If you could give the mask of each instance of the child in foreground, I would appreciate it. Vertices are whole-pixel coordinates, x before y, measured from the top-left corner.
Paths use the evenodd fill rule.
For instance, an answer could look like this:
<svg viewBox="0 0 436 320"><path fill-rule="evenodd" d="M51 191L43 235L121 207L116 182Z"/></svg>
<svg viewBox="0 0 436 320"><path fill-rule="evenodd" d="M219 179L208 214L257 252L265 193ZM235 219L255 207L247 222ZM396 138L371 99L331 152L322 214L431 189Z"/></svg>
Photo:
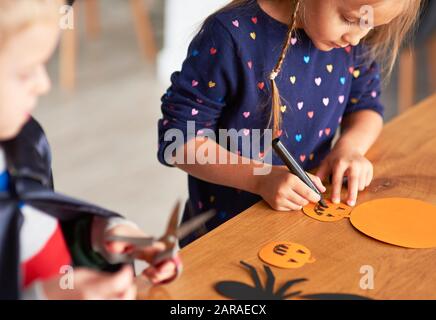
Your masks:
<svg viewBox="0 0 436 320"><path fill-rule="evenodd" d="M120 242L105 242L106 237L114 235L133 236L144 236L143 232L133 223L113 212L55 193L53 189L50 149L42 128L31 116L39 97L50 91L50 81L46 72L45 64L55 49L59 36L59 10L64 2L59 0L0 0L0 299L135 299L136 291L132 266L120 264L118 260L114 260L115 255L119 258L131 253L133 249L130 245ZM170 281L176 277L179 264L177 257L157 267L151 266L143 272L154 283ZM149 262L165 248L161 242L154 246L136 251L136 257ZM69 267L74 267L70 284L65 283Z"/></svg>

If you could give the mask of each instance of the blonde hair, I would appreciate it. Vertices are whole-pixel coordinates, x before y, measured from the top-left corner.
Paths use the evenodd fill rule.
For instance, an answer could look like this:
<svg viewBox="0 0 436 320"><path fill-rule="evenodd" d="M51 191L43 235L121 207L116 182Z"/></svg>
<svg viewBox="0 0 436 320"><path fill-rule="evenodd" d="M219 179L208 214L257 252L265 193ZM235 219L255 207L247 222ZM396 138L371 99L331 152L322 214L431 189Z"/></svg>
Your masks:
<svg viewBox="0 0 436 320"><path fill-rule="evenodd" d="M368 51L364 59L369 63L376 60L382 65L383 72L388 79L391 74L400 50L403 43L411 30L413 30L419 16L422 0L406 0L407 4L400 15L387 25L377 27L364 38L363 43L368 46ZM296 33L297 18L301 10L300 9L304 4L304 0L290 0L293 12L286 37L278 60L270 75L272 107L268 128L273 122L273 136L277 137L280 130L282 121L281 112L281 97L275 79L281 72L282 65L285 59L290 46L292 36ZM254 3L255 0L234 0L217 12L224 12L233 8L244 6Z"/></svg>
<svg viewBox="0 0 436 320"><path fill-rule="evenodd" d="M10 36L24 30L37 22L55 22L59 20L59 8L66 2L63 0L0 0L0 49Z"/></svg>

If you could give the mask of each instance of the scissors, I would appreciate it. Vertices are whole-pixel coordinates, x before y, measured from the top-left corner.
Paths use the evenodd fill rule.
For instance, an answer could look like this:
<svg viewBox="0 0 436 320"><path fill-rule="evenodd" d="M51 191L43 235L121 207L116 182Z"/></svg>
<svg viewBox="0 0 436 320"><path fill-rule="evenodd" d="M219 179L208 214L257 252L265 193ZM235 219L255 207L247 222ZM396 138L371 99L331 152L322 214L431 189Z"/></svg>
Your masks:
<svg viewBox="0 0 436 320"><path fill-rule="evenodd" d="M116 235L107 237L105 241L113 241L126 242L137 248L143 248L151 246L157 242L161 242L165 245L165 249L154 257L151 265L158 268L166 262L171 261L175 263L176 267L176 275L173 277L158 284L163 284L171 282L181 274L182 270L182 264L180 259L177 255L177 241L185 237L195 230L202 226L206 222L216 215L216 210L210 210L199 215L191 219L179 227L178 228L180 207L180 201L178 201L172 211L167 227L166 231L163 236L159 238L151 237L129 237ZM130 254L113 254L113 258L120 263L131 263L134 259L134 252Z"/></svg>

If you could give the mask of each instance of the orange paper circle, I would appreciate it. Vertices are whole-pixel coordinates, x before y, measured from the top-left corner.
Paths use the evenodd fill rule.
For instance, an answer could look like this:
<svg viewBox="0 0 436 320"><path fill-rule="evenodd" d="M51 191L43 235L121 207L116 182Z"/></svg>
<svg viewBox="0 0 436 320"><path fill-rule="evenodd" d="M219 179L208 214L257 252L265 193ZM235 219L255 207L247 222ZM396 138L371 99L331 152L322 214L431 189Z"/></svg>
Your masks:
<svg viewBox="0 0 436 320"><path fill-rule="evenodd" d="M360 205L354 209L350 219L353 226L363 233L378 240L388 243L404 247L413 248L429 248L436 247L436 206L419 200L400 198L387 198L367 202Z"/></svg>
<svg viewBox="0 0 436 320"><path fill-rule="evenodd" d="M311 253L309 249L302 245L290 242L271 242L263 247L259 252L259 258L264 262L271 265L276 267L288 269L295 268L299 268L307 263L311 263L315 261L315 259L311 257Z"/></svg>
<svg viewBox="0 0 436 320"><path fill-rule="evenodd" d="M328 207L329 208L324 208L317 203L311 203L303 208L303 212L310 217L320 221L327 222L331 222L338 221L344 218L349 216L353 208L349 206L342 203L335 204L328 200L324 199Z"/></svg>

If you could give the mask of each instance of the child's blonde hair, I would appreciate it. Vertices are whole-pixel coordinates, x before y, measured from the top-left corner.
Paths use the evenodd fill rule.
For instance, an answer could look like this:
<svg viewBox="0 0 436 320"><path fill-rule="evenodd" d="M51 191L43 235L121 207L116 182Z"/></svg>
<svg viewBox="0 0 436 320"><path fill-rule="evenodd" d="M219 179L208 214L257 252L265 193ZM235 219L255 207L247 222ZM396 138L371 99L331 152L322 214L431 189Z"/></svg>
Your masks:
<svg viewBox="0 0 436 320"><path fill-rule="evenodd" d="M363 42L369 49L366 59L369 62L376 60L380 63L387 79L389 77L393 69L401 47L403 42L409 33L414 27L419 15L421 6L421 0L403 0L407 2L401 14L390 23L376 28L372 31L364 38ZM304 11L304 0L290 0L293 12L291 21L289 23L289 29L278 60L270 75L272 102L272 107L270 119L268 127L273 123L273 133L274 137L278 137L280 130L282 121L280 107L281 109L281 100L278 88L276 84L275 79L280 73L284 61L290 45L292 36L296 33L297 18L300 13ZM257 0L234 0L217 12L223 12L233 8L249 5ZM304 19L304 16L300 18Z"/></svg>
<svg viewBox="0 0 436 320"><path fill-rule="evenodd" d="M36 22L55 22L59 20L60 16L60 7L65 4L65 0L0 0L0 49L11 35L15 34L27 28Z"/></svg>

